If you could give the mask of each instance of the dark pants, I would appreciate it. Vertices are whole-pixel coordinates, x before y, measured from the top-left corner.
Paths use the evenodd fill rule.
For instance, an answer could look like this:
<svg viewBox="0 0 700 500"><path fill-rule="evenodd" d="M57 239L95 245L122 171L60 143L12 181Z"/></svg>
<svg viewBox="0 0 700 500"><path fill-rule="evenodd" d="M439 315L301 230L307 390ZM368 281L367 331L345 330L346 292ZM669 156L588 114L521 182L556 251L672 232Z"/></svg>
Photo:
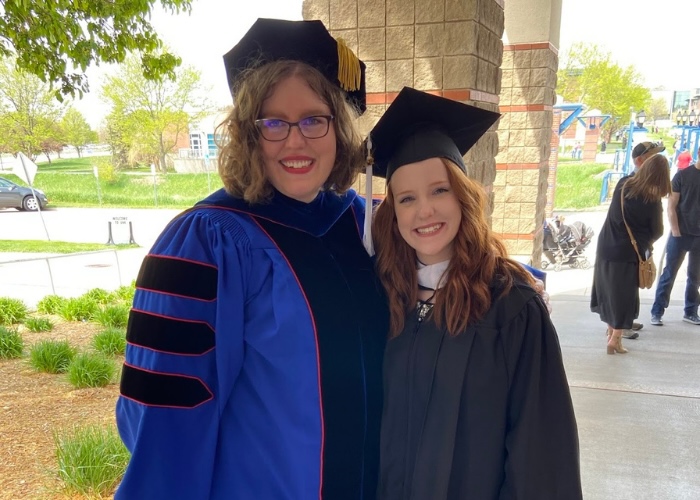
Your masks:
<svg viewBox="0 0 700 500"><path fill-rule="evenodd" d="M675 237L670 234L666 248L666 263L657 286L655 300L651 312L652 316L662 316L669 303L671 291L678 271L688 252L689 256L687 271L687 280L685 294L685 306L684 311L685 315L693 315L697 314L700 301L700 294L697 290L700 286L700 237L692 236L685 236Z"/></svg>

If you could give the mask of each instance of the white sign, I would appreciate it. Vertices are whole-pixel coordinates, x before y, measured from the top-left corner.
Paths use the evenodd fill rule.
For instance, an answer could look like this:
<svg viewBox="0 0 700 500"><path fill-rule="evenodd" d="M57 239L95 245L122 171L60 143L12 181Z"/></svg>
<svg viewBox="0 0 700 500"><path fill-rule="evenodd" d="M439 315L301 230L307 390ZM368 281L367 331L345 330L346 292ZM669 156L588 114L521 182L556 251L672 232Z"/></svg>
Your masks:
<svg viewBox="0 0 700 500"><path fill-rule="evenodd" d="M34 162L21 152L19 152L18 157L20 161L14 165L12 172L18 177L28 184L32 185L34 179L38 168Z"/></svg>
<svg viewBox="0 0 700 500"><path fill-rule="evenodd" d="M93 173L96 179L97 178L99 177L98 173L98 169L97 166L93 166Z"/></svg>
<svg viewBox="0 0 700 500"><path fill-rule="evenodd" d="M116 216L111 218L111 224L112 240L114 244L128 244L131 240L131 230L128 217L124 216Z"/></svg>
<svg viewBox="0 0 700 500"><path fill-rule="evenodd" d="M156 175L156 168L154 164L151 164L150 169L151 167L151 175L154 176Z"/></svg>

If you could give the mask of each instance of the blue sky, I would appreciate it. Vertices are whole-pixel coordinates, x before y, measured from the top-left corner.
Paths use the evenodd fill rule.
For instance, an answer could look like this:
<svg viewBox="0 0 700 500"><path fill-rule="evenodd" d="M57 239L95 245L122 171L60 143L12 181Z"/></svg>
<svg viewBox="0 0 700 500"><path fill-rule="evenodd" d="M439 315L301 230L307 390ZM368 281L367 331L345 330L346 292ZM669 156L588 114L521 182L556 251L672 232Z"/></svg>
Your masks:
<svg viewBox="0 0 700 500"><path fill-rule="evenodd" d="M563 0L560 52L562 56L575 41L597 43L612 53L619 65L636 65L649 87L663 86L672 90L700 87L700 58L696 49L700 31L695 25L700 18L700 0ZM217 0L194 0L192 14L175 16L158 11L154 13L152 21L161 38L183 59L183 63L194 67L201 72L203 82L212 87L211 97L214 102L224 104L230 102L221 56L234 45L258 16L301 20L301 0L251 0L247 1ZM76 105L93 126L97 126L107 109L96 97L102 75L110 68L91 68L88 72L93 93ZM686 26L679 24L685 20L693 21Z"/></svg>

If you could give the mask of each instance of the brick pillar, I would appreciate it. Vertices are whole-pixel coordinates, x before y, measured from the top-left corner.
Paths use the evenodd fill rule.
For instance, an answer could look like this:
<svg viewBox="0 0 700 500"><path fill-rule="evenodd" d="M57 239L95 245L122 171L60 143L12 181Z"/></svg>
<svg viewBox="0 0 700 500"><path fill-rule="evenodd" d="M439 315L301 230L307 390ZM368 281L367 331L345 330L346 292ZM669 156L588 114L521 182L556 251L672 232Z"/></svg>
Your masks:
<svg viewBox="0 0 700 500"><path fill-rule="evenodd" d="M549 171L547 181L547 195L545 209L545 217L550 219L553 215L554 201L556 182L556 177L558 162L558 154L560 143L559 129L562 119L562 111L559 109L553 109L553 115L552 130L550 144L550 154L548 162Z"/></svg>
<svg viewBox="0 0 700 500"><path fill-rule="evenodd" d="M603 119L596 117L588 117L583 120L586 122L585 136L582 155L582 161L587 162L595 162L598 149L598 143L600 136L600 124Z"/></svg>
<svg viewBox="0 0 700 500"><path fill-rule="evenodd" d="M554 177L550 175L550 154L552 150L553 107L555 100L556 72L558 68L558 52L561 0L508 0L505 5L505 26L500 99L500 110L503 115L498 129L500 149L497 157L493 225L495 231L500 233L511 254L520 256L537 264L541 257L543 235L542 230L549 194L553 198L549 184L554 182Z"/></svg>
<svg viewBox="0 0 700 500"><path fill-rule="evenodd" d="M498 99L504 18L503 0L305 0L303 4L304 19L321 19L335 37L342 37L367 65L366 79L368 109L358 123L364 135L369 131L403 87L407 86L498 112ZM491 211L493 203L492 187L495 177L495 157L498 152L498 138L495 129L487 132L465 157L469 175L481 182L491 194ZM385 189L383 180L374 179L374 193L382 193ZM364 176L361 176L355 187L361 194L364 190Z"/></svg>

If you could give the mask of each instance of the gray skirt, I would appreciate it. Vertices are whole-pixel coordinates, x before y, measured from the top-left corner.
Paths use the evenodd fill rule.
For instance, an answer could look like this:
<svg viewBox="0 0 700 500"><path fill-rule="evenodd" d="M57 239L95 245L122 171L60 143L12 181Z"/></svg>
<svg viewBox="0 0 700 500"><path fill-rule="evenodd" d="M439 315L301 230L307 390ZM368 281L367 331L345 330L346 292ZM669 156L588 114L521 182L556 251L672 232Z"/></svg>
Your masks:
<svg viewBox="0 0 700 500"><path fill-rule="evenodd" d="M601 320L615 329L631 329L634 320L638 317L640 307L638 281L638 262L615 262L597 259L594 268L594 277L591 295L591 311L599 314Z"/></svg>

